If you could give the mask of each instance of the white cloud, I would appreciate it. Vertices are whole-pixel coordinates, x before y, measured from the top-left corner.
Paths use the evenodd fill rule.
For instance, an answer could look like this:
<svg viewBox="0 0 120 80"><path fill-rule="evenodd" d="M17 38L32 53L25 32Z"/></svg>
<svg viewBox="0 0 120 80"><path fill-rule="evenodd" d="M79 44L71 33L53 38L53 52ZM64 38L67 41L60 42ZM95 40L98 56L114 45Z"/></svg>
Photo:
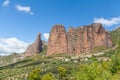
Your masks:
<svg viewBox="0 0 120 80"><path fill-rule="evenodd" d="M120 24L120 15L119 17L115 17L110 19L100 18L94 18L94 23L101 23L105 26L111 26L115 25Z"/></svg>
<svg viewBox="0 0 120 80"><path fill-rule="evenodd" d="M14 52L19 53L23 53L26 49L30 43L25 42L17 39L18 38L10 38L4 39L6 38L0 38L0 55L7 55Z"/></svg>
<svg viewBox="0 0 120 80"><path fill-rule="evenodd" d="M43 37L46 38L44 39L48 41L49 35L49 33L43 33Z"/></svg>
<svg viewBox="0 0 120 80"><path fill-rule="evenodd" d="M31 11L31 7L29 6L25 6L17 5L15 6L17 10L22 12L29 13L31 15L35 14Z"/></svg>
<svg viewBox="0 0 120 80"><path fill-rule="evenodd" d="M11 3L10 2L9 0L5 0L2 5L3 6L7 6Z"/></svg>

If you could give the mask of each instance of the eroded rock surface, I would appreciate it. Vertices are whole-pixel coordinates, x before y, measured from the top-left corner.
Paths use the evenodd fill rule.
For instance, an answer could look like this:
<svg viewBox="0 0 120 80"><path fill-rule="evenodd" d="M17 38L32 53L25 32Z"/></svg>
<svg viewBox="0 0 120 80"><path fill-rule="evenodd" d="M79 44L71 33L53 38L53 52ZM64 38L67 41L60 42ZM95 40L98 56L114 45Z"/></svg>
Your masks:
<svg viewBox="0 0 120 80"><path fill-rule="evenodd" d="M41 34L39 33L36 38L36 41L32 44L30 44L25 52L25 55L28 56L33 56L41 52L42 50L42 45Z"/></svg>
<svg viewBox="0 0 120 80"><path fill-rule="evenodd" d="M110 47L112 46L112 42L110 34L107 30L106 32L105 29L101 26L103 25L99 23L95 23L87 26L80 27L75 29L70 30L72 29L69 30L67 34L68 46L68 53L77 54L79 54L83 52L87 52L91 51L94 47L99 46Z"/></svg>
<svg viewBox="0 0 120 80"><path fill-rule="evenodd" d="M67 33L64 27L65 26L59 25L55 25L52 29L50 33L50 35L48 43L48 49L47 54L49 55L59 53L77 54L79 54L85 52L90 52L94 47L99 46L110 47L112 46L112 42L111 37L109 32L105 30L102 26L103 25L99 23L95 23L87 26L83 26L78 28L69 28L68 32Z"/></svg>
<svg viewBox="0 0 120 80"><path fill-rule="evenodd" d="M53 26L52 30L51 30L48 44L47 54L49 55L57 53L67 53L67 37L65 27L61 25L57 25Z"/></svg>

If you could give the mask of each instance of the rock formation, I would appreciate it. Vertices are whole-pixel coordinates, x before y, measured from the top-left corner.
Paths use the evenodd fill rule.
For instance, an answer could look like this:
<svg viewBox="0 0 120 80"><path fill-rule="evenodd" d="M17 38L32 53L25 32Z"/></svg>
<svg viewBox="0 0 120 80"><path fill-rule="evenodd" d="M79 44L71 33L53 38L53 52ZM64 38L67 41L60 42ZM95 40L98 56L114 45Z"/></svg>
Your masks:
<svg viewBox="0 0 120 80"><path fill-rule="evenodd" d="M83 52L90 52L94 47L98 46L111 47L112 45L112 41L110 35L110 33L106 31L105 30L102 26L103 25L99 23L95 23L87 26L80 27L75 29L72 28L71 30L70 28L67 34L68 46L68 53L75 54L79 54Z"/></svg>
<svg viewBox="0 0 120 80"><path fill-rule="evenodd" d="M25 50L25 55L28 56L32 56L37 54L41 52L42 50L42 45L41 34L39 33L36 38L36 41L32 44L30 44L30 47L29 45L26 51Z"/></svg>
<svg viewBox="0 0 120 80"><path fill-rule="evenodd" d="M99 23L95 23L87 26L83 26L78 28L69 28L69 30L67 33L66 31L64 27L65 26L60 25L56 25L52 28L49 39L48 45L48 49L47 54L49 55L57 53L62 53L75 54L79 54L85 52L90 52L94 47L99 46L110 47L112 46L112 42L110 34L107 30L106 32L105 29L101 26L103 25Z"/></svg>
<svg viewBox="0 0 120 80"><path fill-rule="evenodd" d="M50 34L48 46L47 53L48 54L50 55L54 53L67 53L67 40L66 31L64 27L65 26L60 25L57 25L53 26L53 27Z"/></svg>

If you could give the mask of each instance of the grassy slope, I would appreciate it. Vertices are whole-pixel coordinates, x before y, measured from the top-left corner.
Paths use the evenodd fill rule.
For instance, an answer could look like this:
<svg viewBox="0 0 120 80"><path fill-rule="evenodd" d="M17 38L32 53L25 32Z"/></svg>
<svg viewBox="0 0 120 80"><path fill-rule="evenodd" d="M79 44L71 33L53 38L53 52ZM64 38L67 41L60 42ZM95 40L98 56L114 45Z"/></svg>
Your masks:
<svg viewBox="0 0 120 80"><path fill-rule="evenodd" d="M71 65L73 68L75 65L79 65L78 63L74 63L72 60L72 62L68 62L62 61L58 59L54 60L56 59L51 56L47 57L43 55L39 54L36 56L32 57L28 57L21 61L11 64L8 65L0 68L0 80L7 80L11 79L15 80L14 79L18 80L27 79L27 76L29 72L35 68L39 68L41 69L43 73L51 72L55 72L57 70L54 70L58 68L57 67L62 65L63 66L67 66Z"/></svg>

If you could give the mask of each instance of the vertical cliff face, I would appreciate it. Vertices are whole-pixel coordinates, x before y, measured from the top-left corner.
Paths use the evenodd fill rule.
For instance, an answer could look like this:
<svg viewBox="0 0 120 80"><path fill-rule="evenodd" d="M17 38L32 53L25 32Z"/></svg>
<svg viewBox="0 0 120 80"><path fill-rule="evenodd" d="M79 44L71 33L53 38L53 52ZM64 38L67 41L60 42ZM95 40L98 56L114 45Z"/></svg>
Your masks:
<svg viewBox="0 0 120 80"><path fill-rule="evenodd" d="M36 48L35 50L37 50L34 52L39 53L42 51L42 45L41 34L39 33L36 38L35 44Z"/></svg>
<svg viewBox="0 0 120 80"><path fill-rule="evenodd" d="M69 28L69 31L66 33L64 26L58 25L54 26L51 31L48 44L48 49L47 54L63 53L74 54L79 54L83 52L88 52L92 50L95 46L101 46L110 47L112 46L112 42L111 37L109 32L105 31L105 29L101 26L103 25L99 23L95 23L87 26L83 26L78 28Z"/></svg>
<svg viewBox="0 0 120 80"><path fill-rule="evenodd" d="M67 42L66 31L64 27L65 26L60 25L57 25L53 26L52 30L51 30L49 39L48 46L47 54L49 55L57 53L66 53L67 51Z"/></svg>
<svg viewBox="0 0 120 80"><path fill-rule="evenodd" d="M111 47L112 46L112 42L111 37L109 32L105 31L105 30L102 26L102 24L98 23L94 23L96 24L90 24L92 25L85 26L78 28L75 29L71 28L69 30L67 35L68 41L68 53L77 54L79 54L83 52L87 52L91 51L94 47L99 46Z"/></svg>
<svg viewBox="0 0 120 80"><path fill-rule="evenodd" d="M35 43L34 43L29 46L28 47L26 51L25 50L25 55L28 56L32 56L37 54L41 52L42 51L42 47L41 34L39 33L36 38L36 39Z"/></svg>

